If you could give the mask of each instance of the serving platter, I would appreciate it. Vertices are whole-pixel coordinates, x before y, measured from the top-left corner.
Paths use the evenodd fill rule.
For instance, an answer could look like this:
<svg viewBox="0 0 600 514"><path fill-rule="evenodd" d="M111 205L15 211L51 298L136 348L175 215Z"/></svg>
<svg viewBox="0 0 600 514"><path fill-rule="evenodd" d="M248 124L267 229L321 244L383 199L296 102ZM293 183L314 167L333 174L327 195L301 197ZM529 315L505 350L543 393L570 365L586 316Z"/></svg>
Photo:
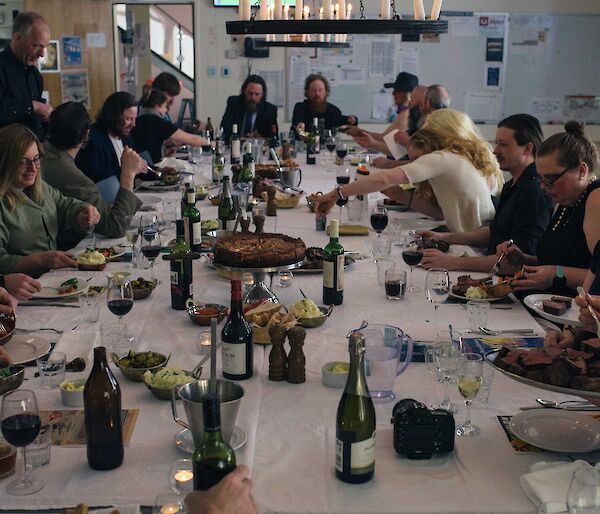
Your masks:
<svg viewBox="0 0 600 514"><path fill-rule="evenodd" d="M488 352L485 356L486 361L492 365L497 370L503 374L521 383L542 389L565 394L574 395L587 398L600 398L600 391L590 391L558 386L533 380L510 372L502 368L495 364L495 360L498 355L500 350L495 350L491 352Z"/></svg>
<svg viewBox="0 0 600 514"><path fill-rule="evenodd" d="M43 338L27 334L15 334L2 348L6 351L15 365L25 363L34 360L38 357L47 353L51 348L50 342Z"/></svg>
<svg viewBox="0 0 600 514"><path fill-rule="evenodd" d="M511 430L517 437L530 444L543 449L555 452L572 453L585 453L600 449L600 422L586 414L555 409L543 409L537 411L533 410L522 412L512 417L509 424Z"/></svg>
<svg viewBox="0 0 600 514"><path fill-rule="evenodd" d="M532 294L524 298L525 305L544 318L557 323L566 324L578 327L583 326L583 323L579 321L579 309L573 301L571 308L564 314L559 316L548 313L544 311L542 306L544 300L549 300L556 295L548 294Z"/></svg>

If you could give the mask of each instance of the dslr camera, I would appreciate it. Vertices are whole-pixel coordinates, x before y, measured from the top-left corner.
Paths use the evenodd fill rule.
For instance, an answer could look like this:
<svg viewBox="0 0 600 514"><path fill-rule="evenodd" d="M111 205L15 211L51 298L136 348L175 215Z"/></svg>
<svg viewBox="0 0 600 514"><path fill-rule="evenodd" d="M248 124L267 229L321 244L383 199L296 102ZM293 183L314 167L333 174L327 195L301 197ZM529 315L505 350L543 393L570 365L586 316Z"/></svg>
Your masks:
<svg viewBox="0 0 600 514"><path fill-rule="evenodd" d="M452 452L454 448L455 422L452 413L441 409L430 410L424 404L412 399L402 399L394 405L391 422L394 426L393 431L394 450L399 454L403 454L410 459L430 459L433 453L447 453Z"/></svg>

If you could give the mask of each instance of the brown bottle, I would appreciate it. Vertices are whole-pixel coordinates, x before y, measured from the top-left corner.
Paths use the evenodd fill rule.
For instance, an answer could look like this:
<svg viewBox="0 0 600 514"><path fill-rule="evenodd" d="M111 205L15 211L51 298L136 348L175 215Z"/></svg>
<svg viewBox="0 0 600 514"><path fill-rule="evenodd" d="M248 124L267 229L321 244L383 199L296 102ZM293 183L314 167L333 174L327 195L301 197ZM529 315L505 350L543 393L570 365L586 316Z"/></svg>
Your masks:
<svg viewBox="0 0 600 514"><path fill-rule="evenodd" d="M88 462L91 468L99 470L110 470L118 467L123 463L124 451L122 432L121 403L121 394L119 384L107 364L105 347L95 347L94 352L94 364L84 388L84 406L87 452Z"/></svg>

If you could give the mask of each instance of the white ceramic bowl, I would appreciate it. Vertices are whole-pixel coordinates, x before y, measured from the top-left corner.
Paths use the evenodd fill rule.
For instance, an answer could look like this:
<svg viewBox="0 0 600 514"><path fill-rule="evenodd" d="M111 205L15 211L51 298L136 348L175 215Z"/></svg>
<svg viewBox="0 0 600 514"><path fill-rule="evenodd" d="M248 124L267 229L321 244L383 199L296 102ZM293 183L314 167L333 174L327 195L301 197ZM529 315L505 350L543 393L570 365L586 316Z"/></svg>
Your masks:
<svg viewBox="0 0 600 514"><path fill-rule="evenodd" d="M349 364L341 361L334 361L326 363L322 367L322 381L325 386L335 388L343 388L345 387L348 375L348 372L334 373L332 370L336 364Z"/></svg>
<svg viewBox="0 0 600 514"><path fill-rule="evenodd" d="M84 379L66 380L60 384L60 388L61 396L63 404L70 407L79 408L83 407L84 403L84 399L83 390L78 391L65 389L64 387L67 383L71 383L78 387L86 383L87 379L83 378Z"/></svg>

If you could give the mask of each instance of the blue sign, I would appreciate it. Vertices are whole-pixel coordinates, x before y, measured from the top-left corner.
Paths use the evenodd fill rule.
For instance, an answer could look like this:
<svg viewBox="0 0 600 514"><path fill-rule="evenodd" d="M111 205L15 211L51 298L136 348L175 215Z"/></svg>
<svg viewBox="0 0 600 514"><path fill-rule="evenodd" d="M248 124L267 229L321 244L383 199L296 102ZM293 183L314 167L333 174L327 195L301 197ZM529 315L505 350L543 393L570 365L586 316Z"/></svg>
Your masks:
<svg viewBox="0 0 600 514"><path fill-rule="evenodd" d="M82 44L82 40L80 36L66 36L61 38L62 40L63 64L67 66L81 66L83 62Z"/></svg>

